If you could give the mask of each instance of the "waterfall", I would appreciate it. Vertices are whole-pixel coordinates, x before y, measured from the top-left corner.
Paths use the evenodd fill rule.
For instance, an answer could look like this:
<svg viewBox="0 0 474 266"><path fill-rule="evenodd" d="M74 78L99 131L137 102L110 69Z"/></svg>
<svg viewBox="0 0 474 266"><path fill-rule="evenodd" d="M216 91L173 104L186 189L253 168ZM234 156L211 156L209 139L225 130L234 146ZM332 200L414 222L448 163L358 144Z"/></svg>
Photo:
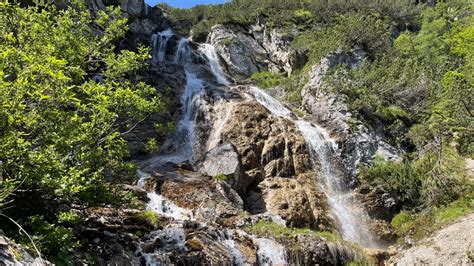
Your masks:
<svg viewBox="0 0 474 266"><path fill-rule="evenodd" d="M257 252L258 264L267 266L268 265L287 265L284 247L273 240L264 238L255 238L253 242L256 242L258 248Z"/></svg>
<svg viewBox="0 0 474 266"><path fill-rule="evenodd" d="M338 223L342 235L345 239L362 245L368 247L377 247L373 236L368 228L370 224L368 215L354 194L345 184L343 174L337 171L338 167L335 163L337 159L337 146L324 129L303 120L298 120L294 119L291 111L279 102L266 93L256 87L251 87L247 92L276 116L288 119L293 121L300 131L306 142L310 151L313 167L322 190L328 198L328 202Z"/></svg>
<svg viewBox="0 0 474 266"><path fill-rule="evenodd" d="M186 252L187 250L185 243L185 234L184 230L181 225L172 225L164 229L152 232L144 237L146 245L154 246L152 253L144 251L142 247L139 247L136 253L140 256L145 259L145 265L149 266L158 265L169 265L173 263L173 261L170 261L166 253L175 252ZM160 243L159 247L154 243Z"/></svg>
<svg viewBox="0 0 474 266"><path fill-rule="evenodd" d="M222 84L223 85L227 85L229 84L221 67L219 62L219 58L215 50L215 47L209 44L205 43L204 43L200 45L199 50L207 57L210 67L211 71L215 77L218 83Z"/></svg>
<svg viewBox="0 0 474 266"><path fill-rule="evenodd" d="M342 236L346 239L367 247L375 247L376 245L372 235L368 228L370 224L370 220L361 203L356 199L356 195L345 184L342 174L338 172L332 163L335 151L334 150L335 144L329 137L326 131L318 126L314 126L305 121L297 121L295 122L306 141L309 147L313 164L315 169L319 169L317 177L328 199L328 203L332 209L341 230Z"/></svg>
<svg viewBox="0 0 474 266"><path fill-rule="evenodd" d="M223 241L224 245L226 245L229 251L229 252L233 259L233 265L245 265L244 262L244 258L242 254L239 249L235 246L235 241L232 239L227 239Z"/></svg>
<svg viewBox="0 0 474 266"><path fill-rule="evenodd" d="M156 62L163 62L165 59L167 44L169 40L173 35L173 32L169 29L166 30L152 35L151 37L152 53L153 61Z"/></svg>
<svg viewBox="0 0 474 266"><path fill-rule="evenodd" d="M175 59L174 63L177 64L181 63L182 64L187 63L185 62L189 61L190 56L190 52L189 41L188 39L183 37L184 38L181 38L178 44L176 52Z"/></svg>

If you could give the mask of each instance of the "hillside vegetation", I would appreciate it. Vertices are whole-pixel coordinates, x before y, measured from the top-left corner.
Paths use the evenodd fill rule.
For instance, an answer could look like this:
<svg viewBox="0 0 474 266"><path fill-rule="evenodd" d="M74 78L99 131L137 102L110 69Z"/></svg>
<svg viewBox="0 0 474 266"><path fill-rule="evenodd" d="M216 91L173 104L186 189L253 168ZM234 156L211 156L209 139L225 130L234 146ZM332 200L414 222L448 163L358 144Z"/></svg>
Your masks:
<svg viewBox="0 0 474 266"><path fill-rule="evenodd" d="M127 161L127 146L123 138L138 123L151 114L162 112L165 108L164 102L152 87L133 79L136 72L146 66L145 61L148 57L148 49L140 48L135 52L125 50L115 52L115 42L124 36L127 30L126 19L122 18L120 8L111 8L94 15L82 5L74 5L65 10L56 9L53 5L40 5L23 8L16 4L1 2L0 7L0 202L1 229L11 236L15 236L19 242L31 245L27 237L6 216L14 220L30 233L41 251L50 259L56 262L68 263L72 261L71 253L80 245L71 228L83 218L71 210L73 205L80 208L110 204L120 205L133 199L113 185L135 176L135 166Z"/></svg>

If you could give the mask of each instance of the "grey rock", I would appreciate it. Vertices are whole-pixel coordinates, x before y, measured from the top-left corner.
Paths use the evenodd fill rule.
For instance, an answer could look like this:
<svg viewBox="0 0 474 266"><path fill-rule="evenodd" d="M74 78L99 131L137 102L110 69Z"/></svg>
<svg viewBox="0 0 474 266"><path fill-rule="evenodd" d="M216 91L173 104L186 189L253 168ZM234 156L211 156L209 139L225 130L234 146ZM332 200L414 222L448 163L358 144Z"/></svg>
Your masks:
<svg viewBox="0 0 474 266"><path fill-rule="evenodd" d="M254 73L267 70L276 73L284 73L291 74L294 69L302 67L306 61L305 56L291 49L290 45L297 33L296 29L283 33L275 29L271 29L266 26L265 19L259 18L256 24L252 25L249 30L236 25L217 25L212 28L207 40L207 42L215 46L218 53L221 55L227 66L229 73L238 79L244 79L249 77Z"/></svg>
<svg viewBox="0 0 474 266"><path fill-rule="evenodd" d="M268 70L268 56L266 51L251 34L246 34L243 28L236 26L233 29L223 25L217 25L212 28L207 40L207 42L215 46L217 51L224 60L231 75L238 78L247 78L256 72Z"/></svg>
<svg viewBox="0 0 474 266"><path fill-rule="evenodd" d="M221 174L225 174L228 178L228 182L232 185L238 182L241 174L241 164L239 156L235 147L231 144L223 144L214 148L205 154L203 161L200 167L200 172L209 176L215 176Z"/></svg>
<svg viewBox="0 0 474 266"><path fill-rule="evenodd" d="M144 10L145 6L144 0L118 0L118 2L122 10L123 11L128 15L134 17L139 16L142 12Z"/></svg>

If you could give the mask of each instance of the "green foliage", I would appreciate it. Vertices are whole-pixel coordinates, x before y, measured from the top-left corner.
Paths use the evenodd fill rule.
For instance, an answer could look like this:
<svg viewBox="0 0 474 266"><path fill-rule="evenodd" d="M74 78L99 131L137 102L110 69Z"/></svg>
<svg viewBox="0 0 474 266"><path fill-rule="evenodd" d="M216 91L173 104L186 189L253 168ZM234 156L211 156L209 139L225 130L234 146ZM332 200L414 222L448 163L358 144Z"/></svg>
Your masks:
<svg viewBox="0 0 474 266"><path fill-rule="evenodd" d="M75 248L79 247L80 244L74 235L72 229L57 225L51 224L45 221L44 217L37 216L33 216L28 219L28 224L35 233L33 239L43 253L50 256L47 258L58 264L71 264L75 261L72 253ZM24 243L28 243L26 239Z"/></svg>
<svg viewBox="0 0 474 266"><path fill-rule="evenodd" d="M254 73L251 77L251 81L252 80L257 83L259 87L264 88L272 88L280 85L286 82L287 79L283 76L278 74L276 74L269 72L256 72L258 73Z"/></svg>
<svg viewBox="0 0 474 266"><path fill-rule="evenodd" d="M359 177L362 181L382 186L393 195L405 206L413 208L419 206L425 207L445 204L457 199L467 191L469 191L470 186L465 177L464 161L456 153L451 147L444 147L442 154L426 154L423 158L411 162L407 161L399 163L384 160L378 157L373 161L370 167L361 167Z"/></svg>
<svg viewBox="0 0 474 266"><path fill-rule="evenodd" d="M461 198L446 205L431 208L423 212L419 213L411 211L402 211L392 219L391 224L399 236L404 236L409 233L415 240L419 240L427 236L431 233L450 223L455 222L458 218L474 212L474 194L471 186L471 192Z"/></svg>
<svg viewBox="0 0 474 266"><path fill-rule="evenodd" d="M123 200L108 184L134 175L135 167L125 160L128 155L127 146L123 137L132 132L136 125L152 114L163 112L166 104L152 87L133 79L149 57L147 48L139 47L136 52L124 50L117 52L116 44L126 33L127 25L118 8L109 8L93 15L81 5L72 4L68 9L56 9L54 5L34 5L22 8L16 4L1 2L0 10L0 190L4 191L0 199L2 205L10 188L19 186L17 192L10 196L15 208L7 208L4 213L16 220L41 243L41 250L46 256L60 258L65 263L71 263L70 253L78 246L69 226L80 221L73 213L59 211L58 206L85 205L94 205ZM15 234L16 229L7 226L2 229Z"/></svg>
<svg viewBox="0 0 474 266"><path fill-rule="evenodd" d="M58 216L58 221L61 223L67 223L75 225L78 224L82 223L84 221L83 217L76 212L71 211L68 211L64 212L59 212L57 216Z"/></svg>
<svg viewBox="0 0 474 266"><path fill-rule="evenodd" d="M262 220L260 220L254 225L246 228L246 231L264 237L280 237L284 236L289 237L294 237L298 235L310 235L324 238L325 239L330 242L335 242L341 240L340 236L338 236L330 232L323 232L315 231L305 228L291 228L271 222L267 222Z"/></svg>
<svg viewBox="0 0 474 266"><path fill-rule="evenodd" d="M220 181L227 181L228 177L225 175L221 173L221 174L216 175L212 177L212 179Z"/></svg>
<svg viewBox="0 0 474 266"><path fill-rule="evenodd" d="M474 262L474 251L472 250L468 251L466 251L466 254L468 258L469 258L471 262Z"/></svg>
<svg viewBox="0 0 474 266"><path fill-rule="evenodd" d="M159 220L156 212L152 210L145 210L147 211L142 211L137 214L137 218L142 221L149 224L149 225L154 226L158 225Z"/></svg>

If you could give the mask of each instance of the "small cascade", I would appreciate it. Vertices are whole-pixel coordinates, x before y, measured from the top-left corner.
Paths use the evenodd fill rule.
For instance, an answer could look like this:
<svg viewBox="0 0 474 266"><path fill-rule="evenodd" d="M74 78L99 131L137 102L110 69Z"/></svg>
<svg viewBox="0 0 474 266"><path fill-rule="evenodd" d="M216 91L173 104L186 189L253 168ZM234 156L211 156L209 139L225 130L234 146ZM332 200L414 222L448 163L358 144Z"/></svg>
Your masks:
<svg viewBox="0 0 474 266"><path fill-rule="evenodd" d="M243 256L239 249L236 246L236 244L234 240L232 239L227 239L223 241L224 245L228 248L229 252L233 259L233 265L245 265Z"/></svg>
<svg viewBox="0 0 474 266"><path fill-rule="evenodd" d="M168 253L177 252L183 253L187 251L185 244L185 234L184 230L181 225L172 225L164 229L152 232L144 237L144 240L147 245L154 246L154 250L144 250L140 246L136 253L144 259L147 266L160 265L168 265L174 263L169 259ZM160 243L159 247L154 243Z"/></svg>
<svg viewBox="0 0 474 266"><path fill-rule="evenodd" d="M217 146L221 140L221 132L228 121L234 110L231 102L227 102L223 100L216 105L217 106L217 110L218 116L214 123L212 132L208 141L208 150L210 150Z"/></svg>
<svg viewBox="0 0 474 266"><path fill-rule="evenodd" d="M161 215L175 219L180 221L187 220L193 220L193 215L191 211L181 208L176 205L170 201L166 200L163 196L156 193L148 193L147 195L150 200L147 206L149 210L150 209Z"/></svg>
<svg viewBox="0 0 474 266"><path fill-rule="evenodd" d="M205 43L204 43L200 45L199 50L207 57L210 67L210 68L218 83L222 84L223 85L229 85L229 82L228 82L222 69L219 62L219 58L216 52L215 47L209 44Z"/></svg>
<svg viewBox="0 0 474 266"><path fill-rule="evenodd" d="M254 241L258 248L257 252L258 264L267 266L276 265L288 265L286 258L285 251L284 247L275 241L270 239L262 238L255 238Z"/></svg>
<svg viewBox="0 0 474 266"><path fill-rule="evenodd" d="M266 93L256 87L251 87L247 92L275 115L281 117L292 120L301 132L310 150L313 165L319 182L323 191L326 195L331 208L339 225L341 233L345 239L362 245L366 247L377 247L373 236L368 228L370 224L368 215L360 203L356 198L354 192L348 188L344 179L344 174L338 171L339 167L336 163L337 146L324 129L303 120L298 120L294 119L291 111L279 102Z"/></svg>
<svg viewBox="0 0 474 266"><path fill-rule="evenodd" d="M269 95L258 88L253 86L252 85L249 89L248 93L256 100L262 105L266 107L272 113L277 116L285 118L292 120L293 113L291 111L278 101Z"/></svg>
<svg viewBox="0 0 474 266"><path fill-rule="evenodd" d="M176 52L175 59L174 63L177 64L182 64L182 65L188 62L190 57L191 50L189 46L189 41L188 39L183 37L184 38L181 38L178 44Z"/></svg>
<svg viewBox="0 0 474 266"><path fill-rule="evenodd" d="M154 34L151 37L152 53L152 58L154 62L164 62L166 53L167 44L169 40L174 34L170 29L167 29L167 30Z"/></svg>

